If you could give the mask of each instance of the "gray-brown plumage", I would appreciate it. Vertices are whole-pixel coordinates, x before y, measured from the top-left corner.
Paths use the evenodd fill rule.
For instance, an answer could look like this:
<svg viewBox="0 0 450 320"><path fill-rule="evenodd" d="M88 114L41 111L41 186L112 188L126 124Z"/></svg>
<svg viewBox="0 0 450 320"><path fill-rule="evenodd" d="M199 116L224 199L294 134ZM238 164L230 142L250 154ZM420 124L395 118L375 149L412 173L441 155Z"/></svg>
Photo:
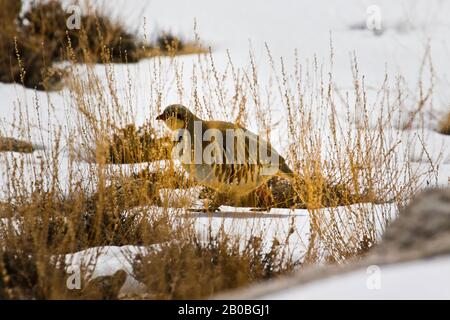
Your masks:
<svg viewBox="0 0 450 320"><path fill-rule="evenodd" d="M176 153L181 152L175 156L182 160L182 165L196 181L221 193L225 193L237 200L255 190L274 176L290 179L293 177L293 173L284 160L270 144L257 135L236 124L220 121L210 121L202 120L183 106L177 104L168 106L156 119L163 120L169 129L178 133L176 138L178 147ZM207 162L204 158L196 164L195 149L195 142L201 145L201 156L205 154L209 157L211 149L211 156ZM209 139L208 133L219 132L223 140L221 144L214 139ZM190 161L186 161L185 152L190 152ZM228 132L233 132L237 136L230 136ZM233 151L228 148L232 145ZM251 147L256 145L256 150Z"/></svg>

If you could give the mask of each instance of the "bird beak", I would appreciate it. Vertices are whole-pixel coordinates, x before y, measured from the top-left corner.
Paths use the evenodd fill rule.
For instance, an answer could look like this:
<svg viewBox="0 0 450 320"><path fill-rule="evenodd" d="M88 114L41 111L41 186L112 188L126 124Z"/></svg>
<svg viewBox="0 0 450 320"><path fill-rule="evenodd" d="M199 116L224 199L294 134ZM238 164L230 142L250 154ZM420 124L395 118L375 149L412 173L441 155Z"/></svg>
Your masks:
<svg viewBox="0 0 450 320"><path fill-rule="evenodd" d="M157 116L156 119L157 120L165 120L164 114L161 114Z"/></svg>

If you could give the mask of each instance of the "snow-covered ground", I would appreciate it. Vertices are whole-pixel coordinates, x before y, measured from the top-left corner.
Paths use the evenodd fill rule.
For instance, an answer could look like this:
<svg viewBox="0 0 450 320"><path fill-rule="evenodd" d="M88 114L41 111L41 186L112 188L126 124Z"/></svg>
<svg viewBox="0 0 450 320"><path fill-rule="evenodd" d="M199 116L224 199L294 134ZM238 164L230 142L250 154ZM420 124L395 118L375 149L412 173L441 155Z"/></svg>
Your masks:
<svg viewBox="0 0 450 320"><path fill-rule="evenodd" d="M450 299L450 256L444 256L437 258L383 266L371 266L345 274L327 278L303 285L294 286L263 296L262 299L384 299Z"/></svg>
<svg viewBox="0 0 450 320"><path fill-rule="evenodd" d="M181 223L192 223L199 236L200 241L207 243L209 236L218 235L220 231L233 238L239 239L243 244L256 235L264 235L263 246L265 252L269 252L274 239L285 244L286 254L292 257L293 261L302 261L308 245L310 235L309 214L307 210L272 209L269 213L259 213L251 212L249 208L240 208L221 206L221 212L213 214L186 212L182 209L169 209L169 215L176 218ZM128 274L128 279L121 291L122 294L130 294L142 292L142 285L135 280L132 271L132 262L137 253L145 255L147 250L158 250L158 245L149 248L134 246L112 247L102 247L92 248L75 253L66 255L66 269L69 275L75 271L85 268L89 271L86 280L100 276L112 275L119 270L125 270ZM375 212L378 219L382 219L381 214L391 211L392 219L396 212L394 206L386 205L359 204L349 207L342 207L331 209L323 209L314 214L322 214L326 216L332 214L341 216L342 221L348 221L349 210L357 210L359 206L364 206L371 212ZM149 214L153 215L161 210L156 207L148 207ZM341 232L345 237L350 235L345 232ZM381 230L380 224L377 229Z"/></svg>
<svg viewBox="0 0 450 320"><path fill-rule="evenodd" d="M119 270L127 271L127 278L120 291L121 294L137 294L145 292L145 286L137 281L133 276L133 271L132 262L137 254L145 255L150 250L158 250L154 246L149 248L134 246L124 246L120 247L114 246L107 246L103 247L95 247L91 248L71 254L66 254L65 259L66 271L68 275L84 272L84 279L80 279L80 285L84 286L86 281L103 276L110 276Z"/></svg>
<svg viewBox="0 0 450 320"><path fill-rule="evenodd" d="M156 29L169 30L192 39L194 19L203 42L211 46L215 67L222 72L227 66L228 49L236 68L248 68L250 46L254 53L260 79L264 84L269 84L271 73L265 47L266 42L277 62L282 55L289 71L293 70L294 50L298 49L299 57L302 63L310 63L315 57L329 71L330 36L333 44L333 80L338 88L344 91L353 89L349 55L356 52L360 73L364 76L370 102L375 100L376 91L382 84L386 73L390 74L389 82L394 88L396 75L401 75L404 79L408 95L406 109L415 107L421 75L425 86L430 82L427 66L421 73L421 66L429 45L434 74L433 118L427 111L424 138L430 155L437 163L439 185L450 184L450 137L436 133L437 121L444 112L450 112L450 59L450 2L437 0L405 1L380 0L366 1L353 0L343 1L323 0L319 1L277 0L216 1L202 0L191 1L167 0L102 1L91 1L109 10L142 36L145 17L147 33ZM448 286L441 286L444 277L448 283L450 263L448 257L429 261L382 267L382 290L366 290L366 272L362 270L335 279L331 278L304 288L293 288L267 298L344 298L348 297L371 298L408 298L427 297L427 289L436 284L442 291L435 291L432 296L438 298L449 297ZM28 109L29 122L33 125L30 138L36 143L51 147L55 136L50 132L37 130L40 122L46 128L69 127L73 122L70 103L70 94L66 88L59 92L37 92L11 84L0 84L0 131L12 136L18 131L12 126L19 117L18 111ZM212 217L204 215L191 216L199 233L206 232L210 224L216 229L224 225L228 233L244 237L256 230L264 230L268 238L285 235L292 223L296 226L296 234L290 238L289 250L300 258L307 246L309 233L308 212L304 210L274 210L264 215L247 214L243 208L222 208L222 212ZM132 79L133 88L131 94L138 125L148 120L153 107L150 86L155 66L150 58L131 65L116 65L114 69L120 99L127 100L128 78ZM194 56L185 56L174 59L162 59L161 70L167 71L167 80L173 84L164 89L162 105L179 102L188 103L191 91L191 71L198 58ZM286 111L281 103L270 106L273 113L271 139L283 155L287 145L284 133L287 125ZM122 257L124 248L105 248L97 275L111 274L119 268L129 271L129 265ZM30 155L0 155L0 182L3 186L8 178L6 159L24 157L29 161L30 180L34 168L38 168L41 152ZM367 10L370 5L377 5L381 14L382 34L378 35L364 27L367 19ZM184 70L182 82L187 90L181 102L173 79L176 68ZM68 163L66 150L62 149L60 157L60 181L66 181ZM410 159L420 166L428 167L428 159L412 154ZM402 143L416 146L417 155L421 147L418 141L405 138ZM95 73L105 82L104 66L95 66ZM80 163L80 175L85 174L91 165ZM80 263L79 256L87 253L77 253L73 263ZM218 115L224 115L218 106L214 106ZM411 136L415 129L404 134Z"/></svg>

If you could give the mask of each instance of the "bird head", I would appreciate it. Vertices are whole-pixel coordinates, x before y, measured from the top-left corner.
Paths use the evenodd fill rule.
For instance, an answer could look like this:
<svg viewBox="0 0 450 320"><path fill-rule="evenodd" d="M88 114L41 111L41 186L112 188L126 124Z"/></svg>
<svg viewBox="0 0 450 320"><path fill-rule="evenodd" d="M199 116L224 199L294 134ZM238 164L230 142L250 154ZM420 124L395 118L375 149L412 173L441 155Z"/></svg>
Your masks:
<svg viewBox="0 0 450 320"><path fill-rule="evenodd" d="M176 130L188 127L190 123L196 120L201 120L194 115L191 111L182 105L178 104L174 104L166 107L163 113L156 117L156 120L160 120L164 121L167 126L172 130Z"/></svg>

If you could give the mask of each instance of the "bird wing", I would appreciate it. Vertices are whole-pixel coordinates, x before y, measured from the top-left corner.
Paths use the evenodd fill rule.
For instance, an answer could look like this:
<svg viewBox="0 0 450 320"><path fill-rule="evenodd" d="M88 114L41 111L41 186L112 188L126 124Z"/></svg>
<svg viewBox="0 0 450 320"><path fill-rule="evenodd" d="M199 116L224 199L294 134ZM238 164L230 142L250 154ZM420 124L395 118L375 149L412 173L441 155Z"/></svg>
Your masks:
<svg viewBox="0 0 450 320"><path fill-rule="evenodd" d="M273 148L269 142L257 135L241 126L229 122L219 121L204 121L204 126L203 130L205 131L209 129L217 129L221 131L224 137L224 160L230 157L226 152L226 141L227 137L225 132L229 129L233 130L240 129L245 132L245 148L235 148L234 156L238 159L245 159L244 165L267 166L271 166L271 162L267 163L266 159L260 159L259 150L262 144L266 144L268 156L278 157L278 170L285 175L292 175L293 172L286 163L285 159ZM250 153L250 147L251 143L256 144L258 149ZM228 163L233 163L230 158Z"/></svg>
<svg viewBox="0 0 450 320"><path fill-rule="evenodd" d="M241 126L229 122L219 121L204 121L204 131L211 129L216 129L220 130L223 136L223 152L224 162L229 163L236 163L238 159L243 160L243 164L255 164L259 163L257 155L259 154L256 152L251 153L249 149L250 143L258 143L258 136ZM238 140L233 142L231 142L234 149L232 155L231 152L233 150L226 150L230 136L227 135L227 130L232 130ZM246 141L242 149L237 142L239 139L239 135L245 132L245 140L240 141ZM234 154L234 159L230 158Z"/></svg>

